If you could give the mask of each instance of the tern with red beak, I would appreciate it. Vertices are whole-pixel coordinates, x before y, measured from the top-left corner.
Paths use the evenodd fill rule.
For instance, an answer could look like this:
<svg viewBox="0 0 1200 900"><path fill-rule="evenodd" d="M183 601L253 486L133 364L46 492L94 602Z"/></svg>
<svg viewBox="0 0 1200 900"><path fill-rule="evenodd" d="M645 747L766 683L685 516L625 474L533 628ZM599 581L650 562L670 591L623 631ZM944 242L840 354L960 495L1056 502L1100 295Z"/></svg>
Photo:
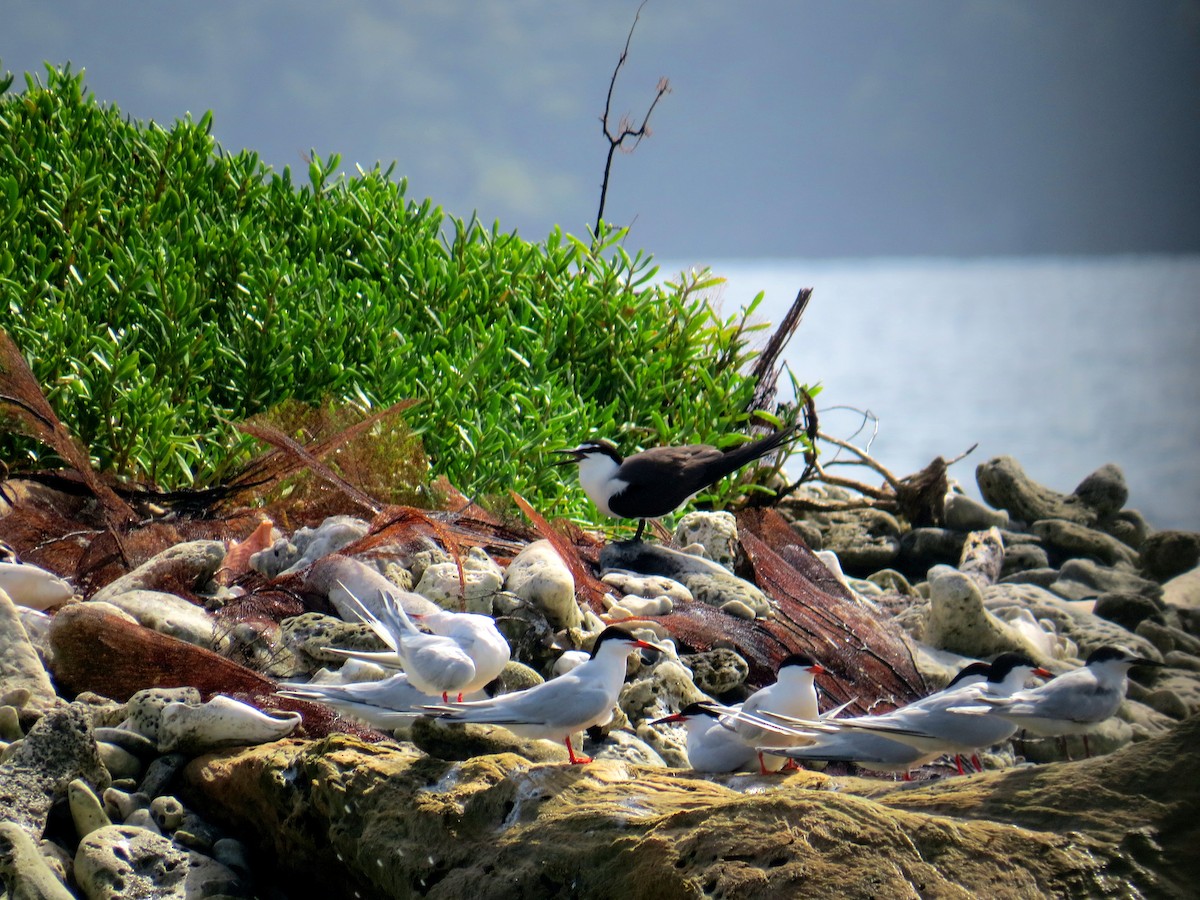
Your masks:
<svg viewBox="0 0 1200 900"><path fill-rule="evenodd" d="M709 773L724 773L745 769L756 761L758 752L743 740L732 723L720 710L701 702L690 704L678 712L652 721L651 725L680 723L685 727L688 762L694 771Z"/></svg>
<svg viewBox="0 0 1200 900"><path fill-rule="evenodd" d="M609 722L626 674L626 658L632 652L643 648L665 653L665 648L640 639L621 627L609 626L597 637L588 660L560 676L533 687L484 700L424 706L423 711L432 716L452 722L500 725L520 737L547 739L565 743L572 764L591 762L588 757L576 754L571 739L572 735L587 728Z"/></svg>
<svg viewBox="0 0 1200 900"><path fill-rule="evenodd" d="M1010 696L980 696L972 706L964 704L951 710L956 713L990 716L1008 722L1030 734L1042 737L1057 737L1075 734L1083 735L1086 754L1091 752L1087 742L1087 734L1116 713L1127 691L1127 672L1134 666L1162 666L1159 662L1139 657L1121 647L1105 646L1097 649L1088 656L1084 666L1059 676L1036 688L1018 691Z"/></svg>
<svg viewBox="0 0 1200 900"><path fill-rule="evenodd" d="M953 711L953 707L973 705L982 697L1007 697L1021 689L1030 676L1052 677L1050 673L1019 653L1003 653L993 661L985 682L961 684L885 714L846 719L794 721L800 733L809 737L849 731L874 734L906 744L925 753L969 754L980 748L991 746L1011 737L1017 726L1004 719Z"/></svg>
<svg viewBox="0 0 1200 900"><path fill-rule="evenodd" d="M785 658L779 666L776 682L757 691L744 701L740 708L740 716L735 719L734 726L743 741L751 747L785 747L805 743L804 738L766 729L753 721L752 716L761 718L768 712L803 720L817 720L819 715L815 676L825 671L821 665L805 654L792 654ZM758 751L761 772L777 771L788 762L783 757Z"/></svg>

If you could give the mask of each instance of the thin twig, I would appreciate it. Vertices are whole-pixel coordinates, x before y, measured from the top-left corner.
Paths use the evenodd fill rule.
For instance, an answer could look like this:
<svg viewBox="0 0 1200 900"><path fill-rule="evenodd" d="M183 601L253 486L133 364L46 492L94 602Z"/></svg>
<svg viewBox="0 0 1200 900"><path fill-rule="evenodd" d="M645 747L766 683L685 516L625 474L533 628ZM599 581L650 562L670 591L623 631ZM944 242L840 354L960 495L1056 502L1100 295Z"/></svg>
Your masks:
<svg viewBox="0 0 1200 900"><path fill-rule="evenodd" d="M599 235L605 207L612 163L616 151L629 139L634 139L629 151L635 149L642 139L651 133L648 126L650 117L661 98L670 91L669 80L664 77L659 80L654 98L646 112L641 123L637 128L633 127L627 116L621 116L615 135L610 124L611 104L618 74L627 59L632 36L640 17L641 11L649 0L643 0L636 13L628 33L626 43L612 74L607 94L604 113L600 120L602 124L602 131L609 143L603 177L599 206L594 234Z"/></svg>

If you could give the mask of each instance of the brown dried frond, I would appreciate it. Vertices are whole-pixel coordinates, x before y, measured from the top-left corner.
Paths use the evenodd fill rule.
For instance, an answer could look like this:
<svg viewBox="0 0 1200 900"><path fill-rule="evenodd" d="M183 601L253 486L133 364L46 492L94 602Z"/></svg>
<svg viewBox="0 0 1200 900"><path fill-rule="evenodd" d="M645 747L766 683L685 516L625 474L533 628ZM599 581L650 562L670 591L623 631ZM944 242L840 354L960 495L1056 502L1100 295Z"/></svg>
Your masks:
<svg viewBox="0 0 1200 900"><path fill-rule="evenodd" d="M129 505L101 480L93 468L88 453L57 417L18 347L6 331L0 329L0 406L7 420L15 425L17 431L52 448L65 463L76 471L102 506L106 522L112 527L132 521L136 517Z"/></svg>

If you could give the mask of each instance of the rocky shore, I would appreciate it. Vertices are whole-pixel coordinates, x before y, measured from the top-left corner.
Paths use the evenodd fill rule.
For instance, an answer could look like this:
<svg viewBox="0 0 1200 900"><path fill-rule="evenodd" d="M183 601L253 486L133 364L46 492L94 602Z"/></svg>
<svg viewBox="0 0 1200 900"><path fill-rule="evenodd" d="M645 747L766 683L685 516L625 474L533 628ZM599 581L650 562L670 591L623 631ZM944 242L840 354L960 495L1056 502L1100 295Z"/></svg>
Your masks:
<svg viewBox="0 0 1200 900"><path fill-rule="evenodd" d="M977 467L982 504L953 489L920 528L883 509L844 509L851 496L815 485L778 510L684 515L670 545L610 542L570 528L512 526L459 503L452 514L389 509L369 521L341 514L283 527L246 512L220 521L161 516L116 540L87 494L15 480L2 483L0 535L17 557L0 563L0 867L9 899L77 897L577 897L1188 896L1200 823L1200 778L1195 771L1200 705L1200 533L1153 530L1127 503L1121 470L1105 465L1067 495L1030 481L1010 457ZM822 710L846 702L849 715L899 706L943 686L964 662L1018 649L1052 672L1066 672L1105 644L1119 644L1165 666L1134 673L1122 709L1090 735L1090 760L1080 740L1011 740L984 753L985 772L959 777L948 763L925 766L907 783L833 763L822 771L701 775L688 769L683 730L648 723L699 699L735 702L769 681L786 655L803 651L822 662ZM383 649L346 599L389 589L415 592L431 605L492 616L514 651L497 687L511 691L553 676L609 623L621 622L670 650L633 658L613 721L584 736L592 764L569 766L565 747L482 725L450 726L417 716L382 731L316 703L278 696L278 682L344 683L385 677L379 666L348 662L327 648Z"/></svg>

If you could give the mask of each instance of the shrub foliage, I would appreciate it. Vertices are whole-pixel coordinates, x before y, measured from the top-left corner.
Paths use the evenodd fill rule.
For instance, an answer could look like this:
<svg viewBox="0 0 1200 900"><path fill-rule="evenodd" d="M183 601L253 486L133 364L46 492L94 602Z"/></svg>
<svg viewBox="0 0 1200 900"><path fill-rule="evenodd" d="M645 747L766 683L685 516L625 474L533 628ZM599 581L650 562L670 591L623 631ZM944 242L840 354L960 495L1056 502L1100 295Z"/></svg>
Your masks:
<svg viewBox="0 0 1200 900"><path fill-rule="evenodd" d="M232 425L288 400L317 405L330 401L370 408L411 396L424 401L406 415L429 455L432 469L472 496L503 495L510 486L557 515L593 515L573 479L549 467L549 451L594 435L614 437L626 450L665 443L721 440L746 428L755 383L747 375L755 305L723 318L706 299L717 280L704 271L661 286L649 255L626 253L620 230L608 229L584 242L557 229L536 243L482 224L448 217L429 200L411 201L390 166L339 176L340 158L311 155L305 183L295 183L290 167L275 173L252 152L224 153L211 135L211 113L169 126L133 121L85 91L82 74L47 66L46 83L27 74L23 93L10 92L10 75L0 97L0 322L22 349L59 416L89 448L97 465L127 479L174 487L218 481L260 449ZM2 449L6 460L42 465L45 450L6 435Z"/></svg>

